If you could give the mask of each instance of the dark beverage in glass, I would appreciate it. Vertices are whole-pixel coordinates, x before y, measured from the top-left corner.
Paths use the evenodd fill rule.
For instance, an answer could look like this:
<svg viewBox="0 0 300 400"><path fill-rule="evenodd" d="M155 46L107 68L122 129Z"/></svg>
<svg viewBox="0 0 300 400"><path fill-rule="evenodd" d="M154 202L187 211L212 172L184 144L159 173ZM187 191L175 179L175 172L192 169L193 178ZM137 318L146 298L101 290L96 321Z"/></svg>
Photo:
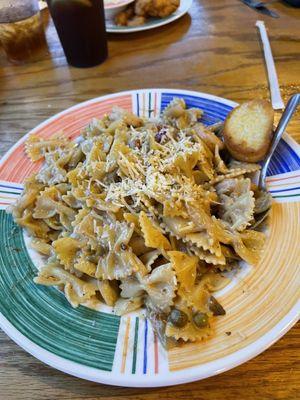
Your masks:
<svg viewBox="0 0 300 400"><path fill-rule="evenodd" d="M103 0L47 0L48 6L62 45L66 57L69 64L76 67L91 67L102 63L107 57L107 44Z"/></svg>

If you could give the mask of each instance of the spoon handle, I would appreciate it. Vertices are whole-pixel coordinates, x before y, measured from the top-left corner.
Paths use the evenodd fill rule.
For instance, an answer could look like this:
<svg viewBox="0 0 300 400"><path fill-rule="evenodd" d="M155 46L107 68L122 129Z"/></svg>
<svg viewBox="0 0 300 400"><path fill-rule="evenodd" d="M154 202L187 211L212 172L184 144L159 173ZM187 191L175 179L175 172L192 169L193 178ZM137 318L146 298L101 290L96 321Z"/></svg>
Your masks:
<svg viewBox="0 0 300 400"><path fill-rule="evenodd" d="M292 116L300 102L300 92L291 96L281 117L277 127L274 133L270 148L262 164L262 167L259 179L258 186L266 191L266 185L265 180L269 163L274 152L281 138L284 131Z"/></svg>

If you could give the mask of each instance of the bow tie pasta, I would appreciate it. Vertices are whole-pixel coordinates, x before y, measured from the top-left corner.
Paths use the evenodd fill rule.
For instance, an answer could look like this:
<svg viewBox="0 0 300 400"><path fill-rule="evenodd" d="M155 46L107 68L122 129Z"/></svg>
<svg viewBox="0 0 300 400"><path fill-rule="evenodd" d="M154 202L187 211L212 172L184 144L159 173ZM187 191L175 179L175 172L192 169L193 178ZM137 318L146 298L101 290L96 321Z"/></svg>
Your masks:
<svg viewBox="0 0 300 400"><path fill-rule="evenodd" d="M213 334L214 318L226 312L212 294L228 283L229 279L224 276L224 272L234 270L242 259L253 265L258 262L266 237L258 228L257 210L261 209L261 194L251 180L260 165L240 162L230 159L221 138L199 121L203 111L196 109L187 109L183 99L174 99L157 120L143 119L129 112L117 108L100 120L94 119L84 130L78 142L70 142L61 132L46 140L32 135L27 141L26 152L33 162L42 159L44 163L40 171L26 180L23 193L10 210L16 222L32 236L32 247L47 259L35 279L36 284L55 286L62 290L73 308L91 301L113 307L119 316L146 306L149 317L163 342L200 340Z"/></svg>

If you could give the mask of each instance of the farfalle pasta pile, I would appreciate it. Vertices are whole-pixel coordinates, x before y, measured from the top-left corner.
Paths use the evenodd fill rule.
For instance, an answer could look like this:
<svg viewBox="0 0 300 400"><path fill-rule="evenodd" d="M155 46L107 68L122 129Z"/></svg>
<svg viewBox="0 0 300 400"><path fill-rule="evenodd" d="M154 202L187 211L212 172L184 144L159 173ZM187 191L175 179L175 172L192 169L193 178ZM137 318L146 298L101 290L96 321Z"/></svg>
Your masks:
<svg viewBox="0 0 300 400"><path fill-rule="evenodd" d="M26 152L32 161L45 160L41 170L26 180L23 193L11 210L15 221L32 236L32 247L48 258L35 279L36 284L59 287L73 306L103 302L113 307L116 314L122 315L145 306L151 320L163 343L170 341L193 341L202 339L212 334L214 317L226 313L212 293L229 283L223 272L236 268L241 259L252 265L258 263L265 240L265 234L252 228L257 227L262 195L250 179L260 165L237 162L229 158L223 142L214 132L215 127L207 128L200 122L202 111L195 108L187 109L184 100L174 98L158 120L144 119L116 107L100 120L94 119L83 131L79 141L71 142L60 133L47 140L31 135L26 144Z"/></svg>

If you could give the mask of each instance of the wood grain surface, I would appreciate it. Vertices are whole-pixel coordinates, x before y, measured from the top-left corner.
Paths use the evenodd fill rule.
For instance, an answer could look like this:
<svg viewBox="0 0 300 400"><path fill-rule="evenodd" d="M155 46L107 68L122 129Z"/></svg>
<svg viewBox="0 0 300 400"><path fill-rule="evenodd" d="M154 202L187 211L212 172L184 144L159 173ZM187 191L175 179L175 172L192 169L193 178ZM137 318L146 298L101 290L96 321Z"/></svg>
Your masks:
<svg viewBox="0 0 300 400"><path fill-rule="evenodd" d="M43 12L47 35L48 46L34 63L14 66L7 62L4 54L0 54L0 155L4 153L24 134L46 118L76 103L101 95L128 89L151 87L166 87L197 90L229 98L238 102L254 98L269 98L268 84L259 40L255 25L257 19L264 19L268 29L282 93L285 103L291 94L300 91L300 10L278 2L270 6L279 13L280 19L274 19L257 14L237 0L195 0L189 14L178 21L156 30L134 34L118 35L109 35L109 58L103 65L89 69L76 69L68 66L47 11ZM141 400L206 399L299 399L300 384L299 339L299 325L292 329L278 342L261 355L239 367L215 377L201 381L173 387L153 389L134 389L113 387L91 383L61 373L43 364L26 353L9 339L4 333L0 331L0 400L104 399L111 400L119 398ZM295 139L300 140L300 109L287 129ZM276 118L281 116L277 111Z"/></svg>

